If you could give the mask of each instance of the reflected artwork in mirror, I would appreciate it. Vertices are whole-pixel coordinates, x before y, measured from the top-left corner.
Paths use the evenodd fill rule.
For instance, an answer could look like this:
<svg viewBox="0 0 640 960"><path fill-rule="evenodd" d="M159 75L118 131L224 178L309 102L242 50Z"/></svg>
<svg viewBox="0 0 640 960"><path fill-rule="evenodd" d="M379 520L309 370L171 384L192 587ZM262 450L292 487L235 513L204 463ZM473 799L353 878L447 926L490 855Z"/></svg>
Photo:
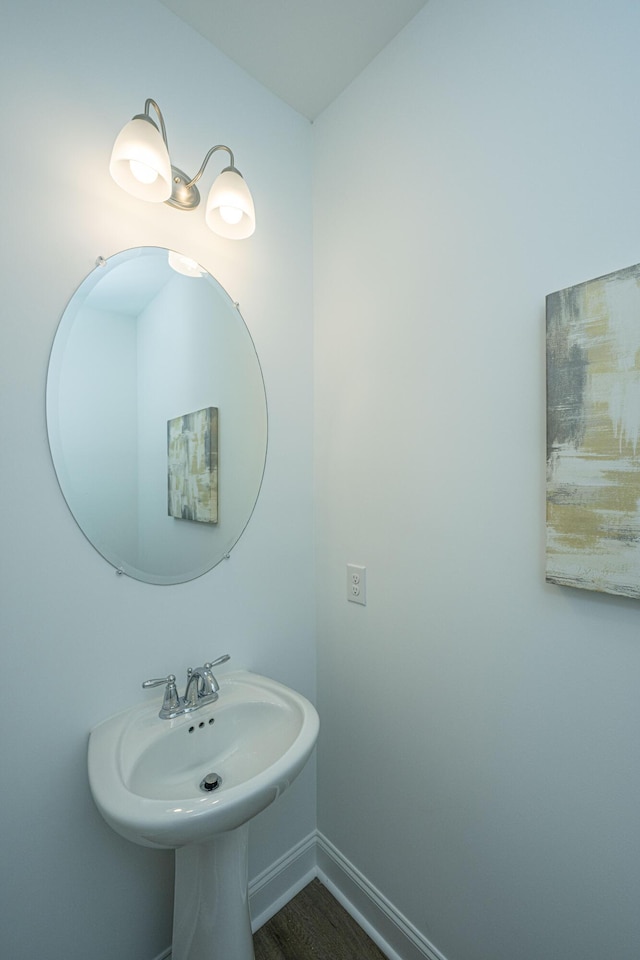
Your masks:
<svg viewBox="0 0 640 960"><path fill-rule="evenodd" d="M195 579L226 558L249 522L261 487L267 448L267 404L261 368L252 339L237 306L207 271L178 272L169 264L176 254L162 248L146 247L123 251L106 260L101 258L70 300L62 316L51 351L46 392L48 434L53 463L64 498L85 536L117 571L147 583L172 584Z"/></svg>

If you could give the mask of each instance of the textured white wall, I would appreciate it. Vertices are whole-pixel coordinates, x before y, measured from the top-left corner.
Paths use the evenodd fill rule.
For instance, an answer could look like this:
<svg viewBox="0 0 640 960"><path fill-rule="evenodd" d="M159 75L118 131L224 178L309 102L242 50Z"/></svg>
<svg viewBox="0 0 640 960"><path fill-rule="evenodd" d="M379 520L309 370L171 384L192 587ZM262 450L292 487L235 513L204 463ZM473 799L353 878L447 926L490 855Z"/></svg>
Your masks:
<svg viewBox="0 0 640 960"><path fill-rule="evenodd" d="M640 793L640 644L638 603L544 584L545 294L640 260L640 134L637 119L639 7L624 0L515 3L510 0L433 0L315 124L316 486L320 696L319 829L449 960L634 959L640 942L638 797ZM345 601L345 564L349 561L368 567L368 605L360 608Z"/></svg>
<svg viewBox="0 0 640 960"><path fill-rule="evenodd" d="M45 957L73 960L149 960L170 944L172 855L139 848L120 839L103 823L90 798L85 772L88 730L107 715L142 698L141 680L173 671L181 677L188 666L229 650L235 663L269 674L314 697L311 466L311 250L309 125L153 0L67 0L63 5L27 0L3 11L0 39L0 126L5 135L1 158L3 181L0 353L3 409L1 627L3 681L2 716L2 953L20 960ZM239 303L263 364L271 418L268 463L260 501L250 525L229 561L193 583L171 587L150 586L116 575L80 534L60 495L46 444L44 393L49 350L65 303L97 258L137 244L171 246L201 261ZM237 244L217 238L206 229L203 218L135 201L117 188L108 175L109 152L119 128L142 108L147 95L161 103L177 165L194 173L209 146L228 141L255 196L259 228L252 240ZM315 826L315 783L311 765L286 796L254 823L250 873L256 876Z"/></svg>

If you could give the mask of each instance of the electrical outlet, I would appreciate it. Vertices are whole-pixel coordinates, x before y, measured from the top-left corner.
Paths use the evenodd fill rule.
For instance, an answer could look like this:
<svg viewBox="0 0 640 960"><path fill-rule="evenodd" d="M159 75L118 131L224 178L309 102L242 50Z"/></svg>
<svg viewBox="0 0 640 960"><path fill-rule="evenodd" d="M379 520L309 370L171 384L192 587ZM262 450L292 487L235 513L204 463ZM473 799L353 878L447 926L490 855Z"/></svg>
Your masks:
<svg viewBox="0 0 640 960"><path fill-rule="evenodd" d="M347 564L347 600L351 602L366 605L366 568L362 566L353 564Z"/></svg>

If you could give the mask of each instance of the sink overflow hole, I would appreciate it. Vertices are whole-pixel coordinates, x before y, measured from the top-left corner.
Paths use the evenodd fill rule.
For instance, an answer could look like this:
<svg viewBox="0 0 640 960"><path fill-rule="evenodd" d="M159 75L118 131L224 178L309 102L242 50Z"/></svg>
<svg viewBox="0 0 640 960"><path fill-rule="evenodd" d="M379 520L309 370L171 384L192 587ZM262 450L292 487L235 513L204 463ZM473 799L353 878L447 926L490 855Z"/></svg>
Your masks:
<svg viewBox="0 0 640 960"><path fill-rule="evenodd" d="M211 792L217 789L222 784L222 778L216 773L210 773L201 780L200 788L206 792Z"/></svg>

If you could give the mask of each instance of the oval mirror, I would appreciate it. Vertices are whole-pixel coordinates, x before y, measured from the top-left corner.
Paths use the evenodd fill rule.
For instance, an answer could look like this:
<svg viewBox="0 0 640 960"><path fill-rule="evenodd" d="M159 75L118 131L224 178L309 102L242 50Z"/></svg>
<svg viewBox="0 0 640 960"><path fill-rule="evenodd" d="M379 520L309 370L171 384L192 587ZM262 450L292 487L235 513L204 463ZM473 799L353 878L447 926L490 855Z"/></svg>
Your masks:
<svg viewBox="0 0 640 960"><path fill-rule="evenodd" d="M61 490L76 521L90 542L118 571L145 582L161 584L181 583L202 575L228 555L246 527L258 497L264 471L267 442L267 409L263 377L253 341L236 305L212 276L188 259L162 248L148 247L124 251L98 264L76 291L63 313L52 347L47 380L47 424L51 454Z"/></svg>

